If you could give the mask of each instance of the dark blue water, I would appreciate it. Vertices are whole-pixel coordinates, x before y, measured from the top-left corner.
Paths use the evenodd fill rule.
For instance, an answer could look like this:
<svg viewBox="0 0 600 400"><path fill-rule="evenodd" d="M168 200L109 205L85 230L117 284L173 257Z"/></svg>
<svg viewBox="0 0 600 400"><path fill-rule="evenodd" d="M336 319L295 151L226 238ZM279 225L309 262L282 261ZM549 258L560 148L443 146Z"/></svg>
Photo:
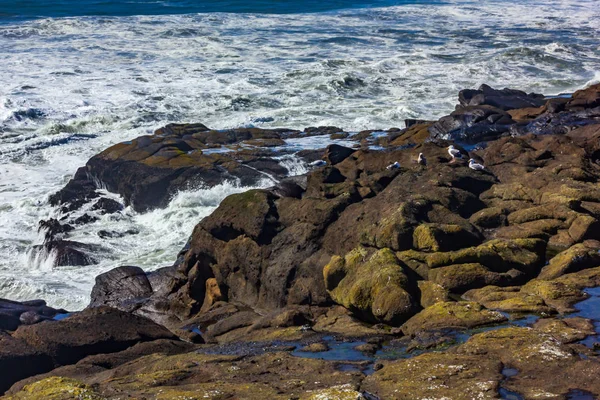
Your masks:
<svg viewBox="0 0 600 400"><path fill-rule="evenodd" d="M46 17L93 16L116 16L182 14L222 12L229 13L269 13L280 14L322 12L350 8L380 7L403 4L428 3L439 3L434 0L291 0L172 0L168 1L142 0L117 1L113 0L23 0L18 1L0 0L0 20L19 20Z"/></svg>

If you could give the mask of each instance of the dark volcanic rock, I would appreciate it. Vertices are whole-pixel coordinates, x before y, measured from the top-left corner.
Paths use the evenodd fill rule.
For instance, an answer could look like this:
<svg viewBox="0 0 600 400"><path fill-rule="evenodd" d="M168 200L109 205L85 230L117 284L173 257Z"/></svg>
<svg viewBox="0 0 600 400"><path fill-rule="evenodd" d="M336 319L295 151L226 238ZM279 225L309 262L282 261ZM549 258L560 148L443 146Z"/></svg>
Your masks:
<svg viewBox="0 0 600 400"><path fill-rule="evenodd" d="M145 273L141 268L133 266L123 266L111 270L96 277L94 286L91 295L91 301L88 307L97 307L105 305L118 308L124 311L132 311L139 306L139 301L148 298L153 292L152 287Z"/></svg>
<svg viewBox="0 0 600 400"><path fill-rule="evenodd" d="M2 394L7 390L16 382L27 377L48 371L53 368L53 363L51 358L47 355L40 352L23 341L12 337L6 333L0 331L0 394Z"/></svg>
<svg viewBox="0 0 600 400"><path fill-rule="evenodd" d="M291 132L286 130L239 129L224 131L211 131L202 124L184 125L172 124L158 130L151 136L142 136L131 141L115 145L89 160L85 168L79 171L66 187L52 197L52 204L68 204L69 209L76 208L86 201L97 196L94 184L99 183L109 190L123 196L127 205L132 205L136 211L145 211L153 208L166 206L171 196L180 190L203 185L210 187L226 181L239 179L240 183L245 186L253 185L265 177L265 173L282 178L287 172L276 159L264 156L261 147L255 147L258 150L229 148L219 152L210 152L211 147L231 146L237 143L250 142L255 146L269 146L268 141L280 140L283 134ZM119 206L107 200L101 200L99 207L107 212L118 211Z"/></svg>
<svg viewBox="0 0 600 400"><path fill-rule="evenodd" d="M112 199L106 198L100 198L94 205L91 210L101 210L101 214L111 214L123 210L123 205L117 201Z"/></svg>
<svg viewBox="0 0 600 400"><path fill-rule="evenodd" d="M55 266L84 266L98 263L95 259L86 253L97 249L97 246L66 240L52 240L46 242L42 245L33 246L38 251L43 251L47 254L54 253L56 257L54 263Z"/></svg>
<svg viewBox="0 0 600 400"><path fill-rule="evenodd" d="M74 176L65 187L58 192L50 196L50 204L54 206L61 205L63 213L80 208L85 203L91 199L97 198L100 194L96 191L97 187L94 181L89 177L87 167L81 167L76 172Z"/></svg>
<svg viewBox="0 0 600 400"><path fill-rule="evenodd" d="M38 231L45 230L45 241L51 241L57 236L61 234L68 233L74 229L72 225L68 224L61 224L57 219L51 218L52 219L44 220L40 221Z"/></svg>
<svg viewBox="0 0 600 400"><path fill-rule="evenodd" d="M327 160L330 165L334 165L340 163L357 150L349 148L340 145L332 144L327 147L324 158Z"/></svg>
<svg viewBox="0 0 600 400"><path fill-rule="evenodd" d="M66 311L61 309L55 309L47 306L44 300L35 300L22 302L18 302L4 299L0 299L0 330L15 330L19 325L23 324L30 325L44 320L51 319L58 314L66 313Z"/></svg>
<svg viewBox="0 0 600 400"><path fill-rule="evenodd" d="M294 304L328 305L331 300L323 280L323 267L331 261L334 255L345 255L360 245L382 249L387 247L393 251L409 249L413 246L413 230L421 223L451 223L460 227L470 239L479 237L475 229L464 217L485 206L476 196L494 184L496 178L457 165L449 165L441 156L446 149L429 143L424 149L433 156L430 169L424 171L414 164L412 169L389 171L385 167L398 159L402 165L411 165L412 155L406 151L378 152L356 151L334 167L319 168L309 174L307 191L301 199L278 196L272 192L257 190L227 197L213 214L205 219L196 227L189 246L178 266L178 274L172 278L171 292L166 295L171 308L183 319L199 311L206 294L205 282L215 277L225 300L244 304L249 307L270 310ZM369 306L383 311L375 318L372 310L360 309L365 317L399 324L418 309L417 285L409 268L407 280L393 293L406 298L406 304L395 309L393 301L385 304L386 295L375 295L385 281L372 280L365 283L374 296ZM350 287L363 276L370 276L374 267L359 264L346 285ZM423 182L438 181L424 189ZM348 305L358 303L350 299Z"/></svg>
<svg viewBox="0 0 600 400"><path fill-rule="evenodd" d="M488 105L478 105L461 107L449 115L442 118L429 127L430 137L435 140L449 140L468 143L476 143L497 138L509 131L511 125L515 124L515 122L508 113L499 108Z"/></svg>
<svg viewBox="0 0 600 400"><path fill-rule="evenodd" d="M99 307L85 310L60 321L50 321L28 326L20 326L13 335L15 339L21 340L39 352L50 356L57 365L65 365L74 363L89 355L122 351L140 342L162 339L175 339L174 335L163 327L147 319L107 307Z"/></svg>
<svg viewBox="0 0 600 400"><path fill-rule="evenodd" d="M478 90L463 90L459 92L459 101L461 106L472 106L487 105L501 109L505 111L515 109L531 107L539 107L545 104L545 100L544 95L532 93L528 94L523 91L506 88L501 90L494 89L485 84L480 86Z"/></svg>

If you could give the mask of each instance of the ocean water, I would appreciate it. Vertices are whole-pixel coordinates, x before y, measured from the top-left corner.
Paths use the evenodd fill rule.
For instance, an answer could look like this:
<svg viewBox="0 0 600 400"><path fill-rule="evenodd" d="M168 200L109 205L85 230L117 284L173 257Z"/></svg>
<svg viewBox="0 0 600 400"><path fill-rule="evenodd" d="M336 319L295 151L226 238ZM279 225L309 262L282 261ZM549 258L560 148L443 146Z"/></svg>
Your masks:
<svg viewBox="0 0 600 400"><path fill-rule="evenodd" d="M485 84L553 94L573 91L600 79L600 10L597 0L563 1L542 0L436 1L350 1L276 2L206 1L199 4L189 1L45 1L0 1L0 296L18 300L44 298L52 305L75 309L85 307L96 275L118 265L138 265L149 270L171 264L196 223L211 212L227 194L247 189L230 182L212 189L196 188L177 194L167 209L138 214L129 209L118 215L102 216L98 222L75 232L72 239L101 246L95 255L102 262L88 267L52 267L51 255L35 254L31 247L43 241L36 228L39 220L60 214L48 204L48 196L61 188L90 157L112 144L139 136L171 122L200 122L217 129L245 126L300 128L319 125L335 125L347 130L401 128L405 118L436 118L453 110L458 90ZM101 239L97 234L102 229L139 232L120 239ZM307 168L292 158L280 160L295 175ZM295 150L310 143L289 143ZM266 178L261 187L273 184Z"/></svg>

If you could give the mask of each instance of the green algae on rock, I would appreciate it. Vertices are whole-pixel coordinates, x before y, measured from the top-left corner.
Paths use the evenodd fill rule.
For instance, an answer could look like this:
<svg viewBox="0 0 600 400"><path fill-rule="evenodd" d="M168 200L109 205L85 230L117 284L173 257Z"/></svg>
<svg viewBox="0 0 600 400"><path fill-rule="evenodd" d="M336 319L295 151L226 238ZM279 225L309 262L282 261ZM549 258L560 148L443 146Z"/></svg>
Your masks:
<svg viewBox="0 0 600 400"><path fill-rule="evenodd" d="M413 298L408 291L410 283L394 253L389 249L382 249L370 254L363 248L357 248L349 253L343 258L336 256L323 269L325 284L333 300L358 314L377 322L382 322L393 325L398 325L407 319L414 313L417 306Z"/></svg>
<svg viewBox="0 0 600 400"><path fill-rule="evenodd" d="M462 301L460 302L439 302L423 310L404 323L401 328L403 333L407 335L413 335L418 332L423 331L431 331L447 329L466 329L502 322L508 320L505 316L498 312L485 309L478 303Z"/></svg>

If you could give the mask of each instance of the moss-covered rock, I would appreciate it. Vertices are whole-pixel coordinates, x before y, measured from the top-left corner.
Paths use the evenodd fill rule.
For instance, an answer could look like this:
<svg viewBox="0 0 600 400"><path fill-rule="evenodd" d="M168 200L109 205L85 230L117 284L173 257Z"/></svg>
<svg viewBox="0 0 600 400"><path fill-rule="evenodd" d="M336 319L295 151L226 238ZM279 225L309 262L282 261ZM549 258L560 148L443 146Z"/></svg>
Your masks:
<svg viewBox="0 0 600 400"><path fill-rule="evenodd" d="M552 318L546 318L538 320L533 326L536 330L552 335L551 336L561 343L572 343L583 339L586 337L595 333L594 325L590 320L579 317L572 318L566 318L561 320Z"/></svg>
<svg viewBox="0 0 600 400"><path fill-rule="evenodd" d="M316 353L321 352L325 352L329 350L329 346L324 342L315 342L317 343L312 343L305 346L299 349L299 351L304 352Z"/></svg>
<svg viewBox="0 0 600 400"><path fill-rule="evenodd" d="M443 302L450 301L449 295L449 291L440 285L431 281L425 280L421 281L418 281L418 287L421 293L420 300L421 307L426 308L439 302Z"/></svg>
<svg viewBox="0 0 600 400"><path fill-rule="evenodd" d="M413 246L418 250L435 252L456 250L465 247L473 246L479 244L479 239L471 232L458 225L450 224L437 224L427 223L419 225L414 231L413 236Z"/></svg>
<svg viewBox="0 0 600 400"><path fill-rule="evenodd" d="M475 356L485 359L493 359L508 367L516 369L518 373L503 382L503 386L522 395L525 399L546 398L566 398L571 389L584 389L596 395L600 393L600 384L597 380L597 375L600 371L600 365L595 361L582 358L567 345L563 344L552 335L541 330L529 328L515 327L510 327L476 334L465 343L456 348L456 353L471 356Z"/></svg>
<svg viewBox="0 0 600 400"><path fill-rule="evenodd" d="M420 331L430 331L454 328L461 329L465 329L502 322L506 320L505 316L498 312L485 309L478 303L461 301L462 302L439 302L423 310L404 323L401 328L404 334L408 335L412 335Z"/></svg>
<svg viewBox="0 0 600 400"><path fill-rule="evenodd" d="M483 228L495 228L506 224L506 216L503 208L499 207L490 207L479 211L475 213L469 218L470 222L474 224Z"/></svg>
<svg viewBox="0 0 600 400"><path fill-rule="evenodd" d="M510 287L487 286L482 288L470 290L463 295L465 299L479 303L489 309L511 313L524 313L551 314L555 312L554 308L547 305L541 297L534 294L526 293L520 291L520 287Z"/></svg>
<svg viewBox="0 0 600 400"><path fill-rule="evenodd" d="M550 260L548 265L544 267L538 277L540 279L553 279L564 274L575 272L588 268L600 266L600 246L596 241L589 243L587 242L574 245L568 249L558 254Z"/></svg>
<svg viewBox="0 0 600 400"><path fill-rule="evenodd" d="M502 376L499 372L500 368L499 362L495 359L434 352L425 354L409 359L394 361L385 363L384 367L365 379L362 386L366 391L375 394L382 399L422 400L431 399L497 399L497 390Z"/></svg>
<svg viewBox="0 0 600 400"><path fill-rule="evenodd" d="M335 302L375 322L383 322L389 324L400 324L416 312L416 302L407 290L410 283L394 253L388 249L379 250L370 255L364 248L357 248L349 253L343 258L335 255L324 268L323 273L327 290Z"/></svg>
<svg viewBox="0 0 600 400"><path fill-rule="evenodd" d="M528 222L546 219L558 219L563 221L576 218L576 214L573 210L561 203L551 203L543 205L515 211L509 214L507 218L510 224L520 224Z"/></svg>
<svg viewBox="0 0 600 400"><path fill-rule="evenodd" d="M525 239L503 240L498 239L488 241L476 247L467 248L452 252L442 252L430 254L426 258L426 262L430 268L436 268L455 264L476 263L480 263L492 271L499 272L506 272L513 268L523 272L530 273L537 271L539 267L543 264L545 248L545 242L538 239Z"/></svg>
<svg viewBox="0 0 600 400"><path fill-rule="evenodd" d="M361 337L375 335L379 333L377 330L373 329L370 325L360 321L351 314L346 308L340 306L330 307L326 314L319 316L312 327L315 332L339 334L349 337Z"/></svg>
<svg viewBox="0 0 600 400"><path fill-rule="evenodd" d="M570 227L568 231L570 237L576 242L580 242L587 239L593 239L597 240L600 239L600 222L595 218L591 216L587 215L579 215L573 222Z"/></svg>
<svg viewBox="0 0 600 400"><path fill-rule="evenodd" d="M565 312L572 311L571 305L586 298L585 294L580 289L577 285L562 282L555 280L546 281L546 280L535 279L530 281L521 288L521 292L523 293L537 296L543 299L546 304L556 309L560 312Z"/></svg>
<svg viewBox="0 0 600 400"><path fill-rule="evenodd" d="M350 384L341 385L335 386L329 388L316 390L306 394L302 399L311 400L355 400L363 398L362 394L356 390L354 386Z"/></svg>
<svg viewBox="0 0 600 400"><path fill-rule="evenodd" d="M72 399L89 400L101 400L105 398L92 389L92 387L76 380L62 377L50 377L45 379L26 385L21 391L14 395L7 397L7 400L68 400Z"/></svg>
<svg viewBox="0 0 600 400"><path fill-rule="evenodd" d="M541 219L537 220L503 227L495 231L495 237L508 239L531 238L536 238L546 240L557 233L559 229L564 227L564 222L556 219Z"/></svg>
<svg viewBox="0 0 600 400"><path fill-rule="evenodd" d="M431 268L426 263L428 253L416 251L417 250L405 250L407 251L396 252L397 258L405 265L424 279L428 279L428 275Z"/></svg>
<svg viewBox="0 0 600 400"><path fill-rule="evenodd" d="M522 273L514 269L507 273L500 273L489 271L484 265L477 263L468 263L453 265L429 270L429 279L450 291L456 293L462 293L468 290L489 285L505 286L519 279Z"/></svg>

